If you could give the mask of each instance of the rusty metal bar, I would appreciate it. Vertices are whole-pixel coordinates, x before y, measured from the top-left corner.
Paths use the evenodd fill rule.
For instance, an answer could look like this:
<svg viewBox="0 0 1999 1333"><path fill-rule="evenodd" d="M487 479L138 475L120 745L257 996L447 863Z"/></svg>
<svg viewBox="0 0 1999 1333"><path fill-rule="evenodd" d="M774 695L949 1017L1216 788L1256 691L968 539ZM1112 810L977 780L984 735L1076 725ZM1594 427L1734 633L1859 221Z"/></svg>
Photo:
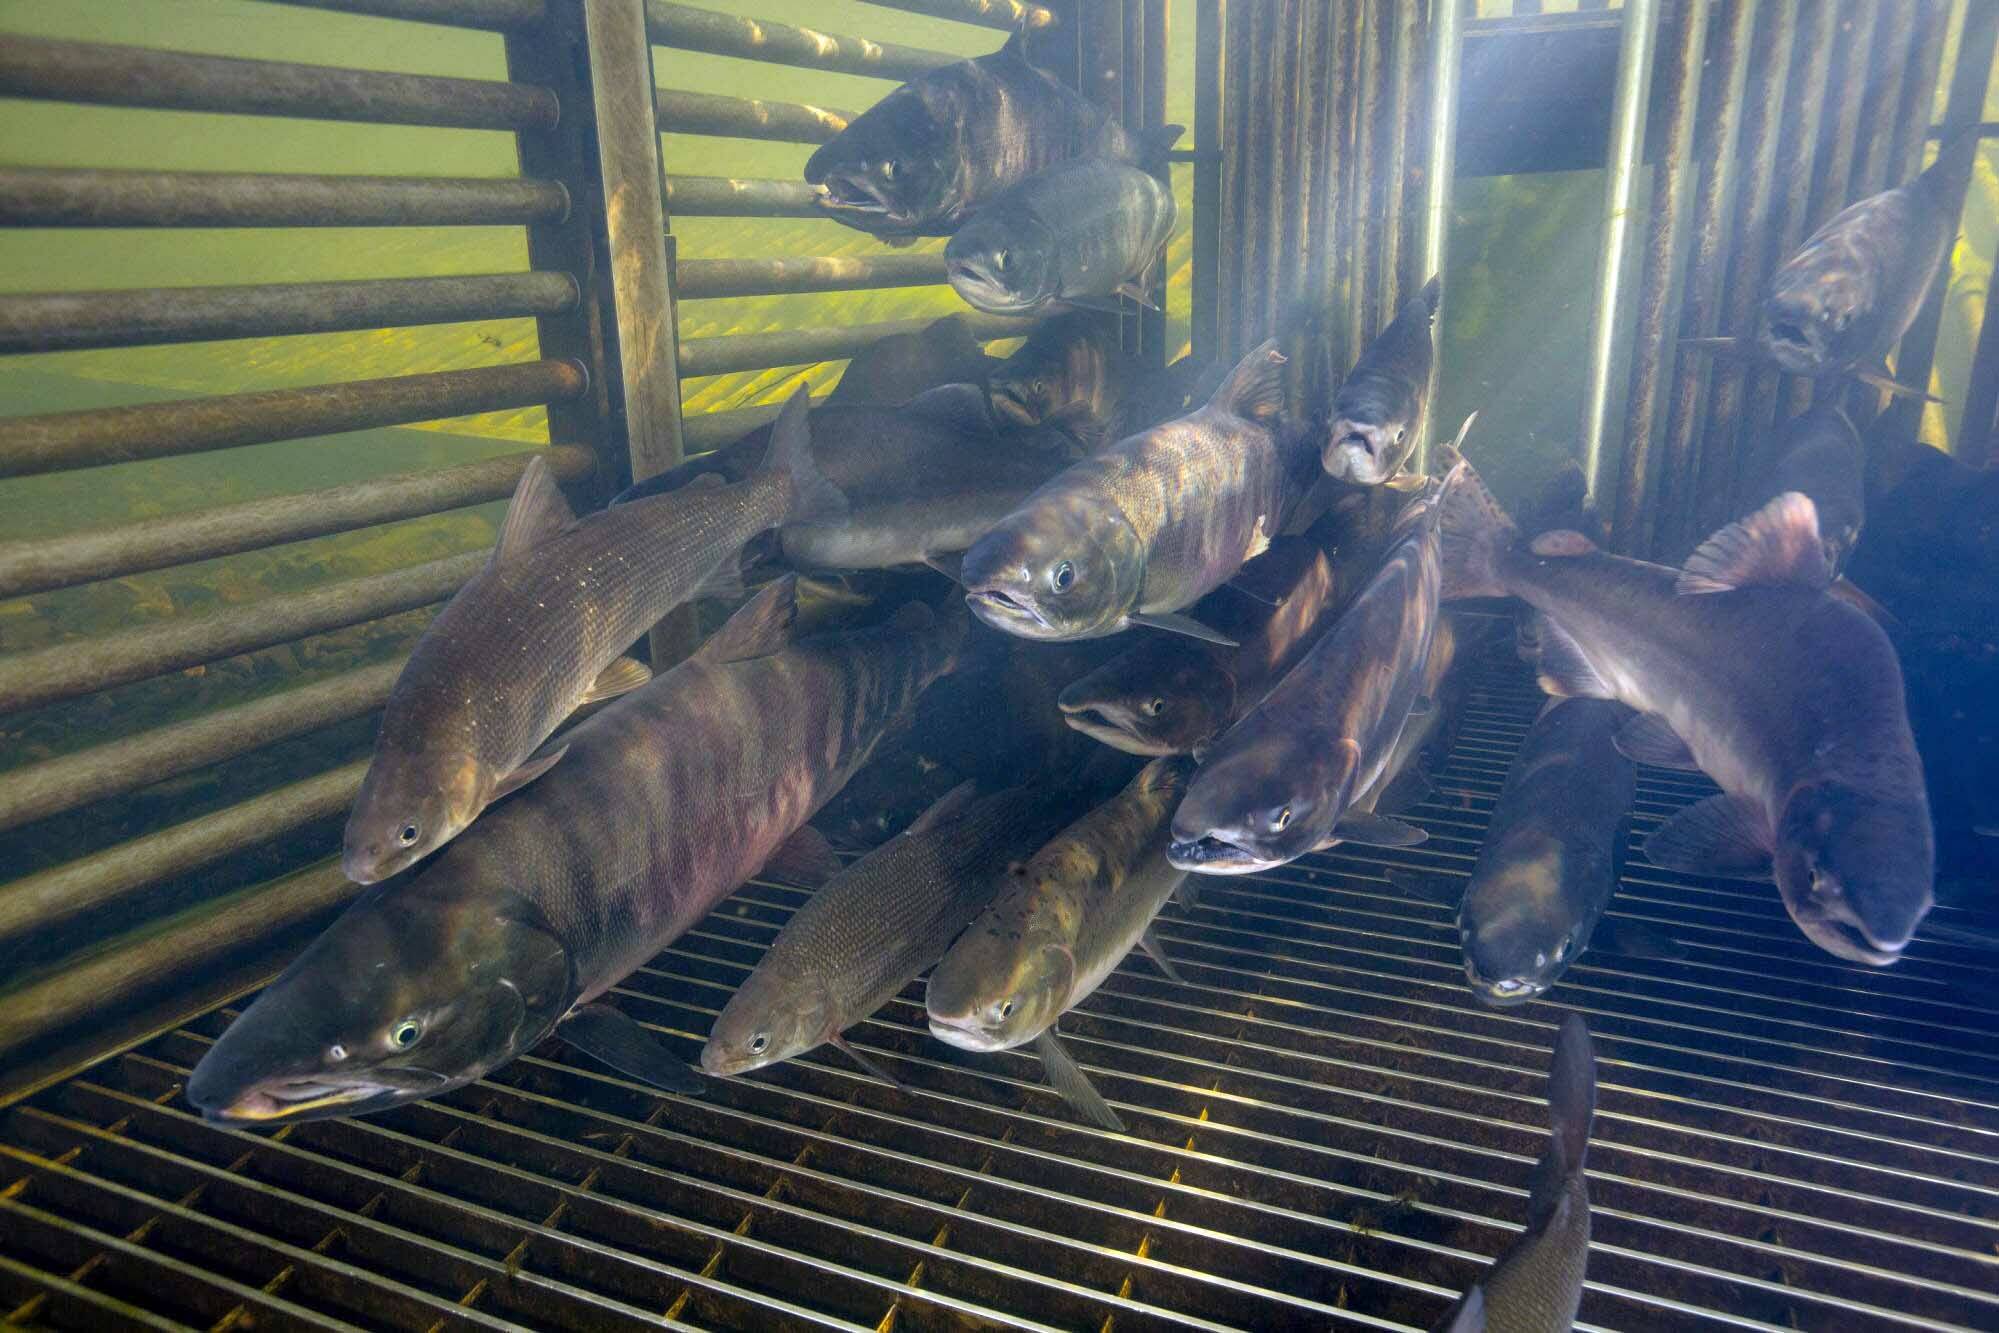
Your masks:
<svg viewBox="0 0 1999 1333"><path fill-rule="evenodd" d="M1651 219L1639 277L1638 306L1632 338L1630 378L1612 536L1620 553L1641 557L1649 550L1656 513L1656 492L1651 479L1652 444L1661 422L1660 396L1673 360L1667 321L1672 301L1672 282L1687 244L1693 184L1700 167L1691 157L1707 52L1710 0L1688 0L1681 13L1667 69L1666 97L1661 108L1663 131L1650 208Z"/></svg>
<svg viewBox="0 0 1999 1333"><path fill-rule="evenodd" d="M1908 19L1915 29L1896 103L1883 117L1862 119L1868 129L1854 173L1864 191L1877 192L1912 176L1919 160L1924 132L1928 129L1950 12L1949 0L1911 0Z"/></svg>
<svg viewBox="0 0 1999 1333"><path fill-rule="evenodd" d="M562 401L583 394L590 377L573 361L538 362L216 397L0 419L0 478L157 458L489 412Z"/></svg>
<svg viewBox="0 0 1999 1333"><path fill-rule="evenodd" d="M651 42L671 48L901 81L962 58L951 54L811 30L793 25L725 14L664 0L646 0L645 17Z"/></svg>
<svg viewBox="0 0 1999 1333"><path fill-rule="evenodd" d="M767 259L684 260L677 266L677 295L683 300L862 290L940 284L947 280L947 266L941 253L933 254L809 257Z"/></svg>
<svg viewBox="0 0 1999 1333"><path fill-rule="evenodd" d="M1431 5L1427 83L1430 100L1422 271L1427 275L1445 275L1435 326L1446 327L1451 284L1447 272L1448 247L1463 39L1461 6L1449 0L1438 0ZM1409 466L1417 475L1428 471L1429 437L1434 431L1427 428L1418 434ZM1436 400L1438 368L1433 364L1426 402Z"/></svg>
<svg viewBox="0 0 1999 1333"><path fill-rule="evenodd" d="M276 742L368 714L382 705L408 657L400 657L176 723L0 773L0 829L12 828L136 790L246 754Z"/></svg>
<svg viewBox="0 0 1999 1333"><path fill-rule="evenodd" d="M817 144L828 141L844 129L855 113L805 104L733 97L662 88L656 90L658 127L661 132Z"/></svg>
<svg viewBox="0 0 1999 1333"><path fill-rule="evenodd" d="M1025 27L1031 30L1048 27L1057 22L1054 13L1040 5L1022 3L1018 0L866 0L872 5L1007 31Z"/></svg>
<svg viewBox="0 0 1999 1333"><path fill-rule="evenodd" d="M1220 313L1220 219L1223 169L1220 148L1222 105L1221 78L1222 0L1195 0L1194 147L1200 158L1194 163L1193 179L1191 325L1192 354L1203 359L1217 359Z"/></svg>
<svg viewBox="0 0 1999 1333"><path fill-rule="evenodd" d="M265 2L360 15L497 31L531 26L545 19L547 0L265 0Z"/></svg>
<svg viewBox="0 0 1999 1333"><path fill-rule="evenodd" d="M0 713L20 711L444 601L483 566L488 554L481 550L379 575L331 583L300 593L268 597L244 607L179 618L0 657Z"/></svg>
<svg viewBox="0 0 1999 1333"><path fill-rule="evenodd" d="M1633 217L1643 165L1646 125L1659 24L1659 0L1625 0L1621 13L1621 36L1617 78L1613 101L1603 229L1587 354L1580 452L1586 486L1591 494L1601 494L1602 455L1610 428L1612 370L1634 227Z"/></svg>
<svg viewBox="0 0 1999 1333"><path fill-rule="evenodd" d="M360 891L330 861L193 908L157 926L141 928L103 950L51 970L33 982L0 995L0 1049L14 1049L95 1015L111 1013L137 996L214 967L220 959L258 941L322 921Z"/></svg>
<svg viewBox="0 0 1999 1333"><path fill-rule="evenodd" d="M263 227L516 225L560 219L568 210L568 195L558 183L530 180L269 174L0 167L0 227Z"/></svg>
<svg viewBox="0 0 1999 1333"><path fill-rule="evenodd" d="M558 100L548 89L509 82L400 74L294 63L239 59L133 47L12 35L0 47L0 96L178 110L443 127L515 130L553 126L559 118Z"/></svg>
<svg viewBox="0 0 1999 1333"><path fill-rule="evenodd" d="M579 294L575 280L565 273L531 273L310 283L37 293L0 296L0 355L366 329L560 313L576 305Z"/></svg>
<svg viewBox="0 0 1999 1333"><path fill-rule="evenodd" d="M919 332L933 321L925 318L840 327L807 329L684 340L680 348L680 374L685 378L848 358L880 339L893 334ZM973 336L985 340L1022 336L1034 326L1033 319L985 315L965 315Z"/></svg>
<svg viewBox="0 0 1999 1333"><path fill-rule="evenodd" d="M823 215L814 205L815 189L801 180L683 176L668 176L666 204L671 213L682 216L763 217L817 218Z"/></svg>
<svg viewBox="0 0 1999 1333"><path fill-rule="evenodd" d="M531 457L543 456L559 480L578 481L594 471L595 455L575 446L555 446L431 471L397 474L301 494L277 496L162 518L137 520L53 537L0 542L0 598L19 597L58 588L239 553L373 525L434 514L508 497Z"/></svg>

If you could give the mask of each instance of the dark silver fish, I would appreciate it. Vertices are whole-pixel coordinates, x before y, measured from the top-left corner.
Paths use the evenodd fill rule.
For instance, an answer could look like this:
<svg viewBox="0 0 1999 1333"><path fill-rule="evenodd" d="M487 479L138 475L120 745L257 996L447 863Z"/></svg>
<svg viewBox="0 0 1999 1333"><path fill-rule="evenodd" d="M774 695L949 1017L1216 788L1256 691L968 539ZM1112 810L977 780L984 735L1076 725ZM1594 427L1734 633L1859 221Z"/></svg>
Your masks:
<svg viewBox="0 0 1999 1333"><path fill-rule="evenodd" d="M1858 541L1865 516L1865 456L1859 433L1835 401L1823 401L1776 432L1754 460L1740 510L1751 514L1786 492L1799 492L1811 499L1816 509L1827 566L1837 578Z"/></svg>
<svg viewBox="0 0 1999 1333"><path fill-rule="evenodd" d="M1786 907L1809 938L1839 957L1879 964L1893 963L1931 905L1935 851L1926 791L1905 708L1903 679L1893 648L1872 618L1826 592L1831 582L1812 502L1794 491L1714 535L1678 570L1604 554L1580 534L1553 532L1524 543L1475 475L1444 506L1447 597L1515 595L1541 614L1539 675L1549 693L1617 699L1649 716L1620 732L1619 747L1639 762L1701 768L1724 790L1678 814L1646 841L1646 857L1665 868L1755 878L1774 874Z"/></svg>
<svg viewBox="0 0 1999 1333"><path fill-rule="evenodd" d="M734 564L746 542L773 527L844 510L845 499L811 459L803 389L785 406L762 469L739 483L703 486L574 518L539 457L531 462L515 494L492 557L426 629L386 702L375 751L346 827L342 869L358 883L374 883L416 862L460 833L487 805L536 778L563 757L564 745L537 750L576 707L644 684L650 672L621 655L658 620L714 579L740 587Z"/></svg>
<svg viewBox="0 0 1999 1333"><path fill-rule="evenodd" d="M1063 824L1065 799L1053 788L1016 788L980 797L967 782L935 804L906 830L833 876L795 913L719 1014L701 1054L702 1069L716 1076L736 1075L788 1059L829 1041L886 1082L896 1082L847 1045L840 1034L878 1009L938 958L1004 885L1008 864L1030 854Z"/></svg>
<svg viewBox="0 0 1999 1333"><path fill-rule="evenodd" d="M1494 1264L1483 1281L1469 1290L1436 1327L1439 1333L1563 1333L1572 1328L1579 1308L1586 1272L1591 1229L1590 1205L1585 1170L1596 1089L1594 1051L1584 1019L1572 1012L1564 1017L1555 1044L1549 1079L1550 1143L1531 1177L1526 1230Z"/></svg>
<svg viewBox="0 0 1999 1333"><path fill-rule="evenodd" d="M966 629L960 614L941 621L915 604L888 626L791 642L792 581L783 579L755 597L687 662L575 727L561 771L493 810L413 877L365 893L238 1018L192 1073L186 1095L212 1120L265 1123L367 1113L443 1092L481 1077L557 1031L573 1045L630 1074L680 1091L699 1087L699 1079L635 1022L595 1000L690 927L758 869L828 868L832 852L805 822L847 779L928 683L950 668Z"/></svg>
<svg viewBox="0 0 1999 1333"><path fill-rule="evenodd" d="M993 371L987 381L994 414L1021 427L1058 426L1091 446L1123 437L1109 434L1124 407L1127 395L1145 377L1137 358L1120 349L1117 324L1097 312L1073 311L1048 318L1032 330L1019 348Z"/></svg>
<svg viewBox="0 0 1999 1333"><path fill-rule="evenodd" d="M1144 943L1169 976L1175 975L1149 934L1152 921L1186 876L1164 859L1170 814L1186 789L1192 761L1174 756L1151 761L1123 791L1070 825L1032 856L936 966L927 987L926 1006L932 1033L950 1044L976 1051L998 1051L1037 1041L1049 1065L1052 1083L1095 1123L1120 1131L1123 1125L1061 1049L1054 1030L1059 1018L1095 991L1132 949Z"/></svg>
<svg viewBox="0 0 1999 1333"><path fill-rule="evenodd" d="M1176 216L1172 192L1143 159L1155 155L1160 159L1181 127L1168 126L1145 144L1140 165L1084 159L1067 162L1021 181L983 207L952 236L945 250L950 285L974 308L994 314L1024 315L1058 304L1112 309L1120 296L1151 304L1143 279L1158 265Z"/></svg>
<svg viewBox="0 0 1999 1333"><path fill-rule="evenodd" d="M1426 398L1434 354L1432 326L1440 297L1440 278L1434 276L1365 349L1335 395L1321 459L1324 470L1336 479L1359 485L1377 485L1396 475L1413 451L1426 417Z"/></svg>
<svg viewBox="0 0 1999 1333"><path fill-rule="evenodd" d="M1116 121L1103 110L1028 61L1023 33L1016 32L998 52L930 70L891 92L811 155L803 172L806 182L822 188L817 204L826 215L846 225L889 239L951 234L972 214L1014 184L1072 159L1088 157L1130 162L1134 146Z"/></svg>
<svg viewBox="0 0 1999 1333"><path fill-rule="evenodd" d="M850 359L837 385L827 395L825 404L835 406L858 404L895 407L930 389L949 384L982 384L1000 362L986 354L961 314L940 318L919 332L894 334L881 337Z"/></svg>
<svg viewBox="0 0 1999 1333"><path fill-rule="evenodd" d="M1438 619L1439 573L1438 508L1464 478L1456 471L1406 505L1379 570L1340 617L1266 696L1212 746L1173 821L1172 863L1205 874L1241 874L1269 869L1343 840L1407 846L1424 840L1423 831L1367 810L1361 798L1379 791L1397 753L1398 742L1421 698Z"/></svg>
<svg viewBox="0 0 1999 1333"><path fill-rule="evenodd" d="M1281 425L1283 355L1269 341L1248 353L1203 409L1097 451L1056 476L970 548L958 573L973 611L996 628L1031 639L1074 639L1114 634L1134 624L1149 624L1215 638L1179 613L1234 576L1244 563L1267 549L1305 485L1301 454Z"/></svg>

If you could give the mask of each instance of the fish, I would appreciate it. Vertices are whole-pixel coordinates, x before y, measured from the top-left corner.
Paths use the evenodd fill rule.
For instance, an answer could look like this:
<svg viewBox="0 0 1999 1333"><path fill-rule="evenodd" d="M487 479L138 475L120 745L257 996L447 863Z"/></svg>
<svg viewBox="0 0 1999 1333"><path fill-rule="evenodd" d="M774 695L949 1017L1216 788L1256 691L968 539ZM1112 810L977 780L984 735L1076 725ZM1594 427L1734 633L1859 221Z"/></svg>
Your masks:
<svg viewBox="0 0 1999 1333"><path fill-rule="evenodd" d="M743 1074L832 1043L883 1082L897 1081L847 1044L841 1033L877 1010L941 956L954 939L983 911L1005 880L1008 864L1030 855L1064 824L1067 795L1054 786L1018 787L982 796L966 781L930 807L910 827L833 876L797 910L718 1016L699 1058L703 1071L716 1077Z"/></svg>
<svg viewBox="0 0 1999 1333"><path fill-rule="evenodd" d="M1335 479L1357 485L1378 485L1395 476L1412 454L1426 416L1426 400L1434 357L1433 324L1440 298L1440 277L1434 275L1364 350L1334 396L1321 454L1322 469Z"/></svg>
<svg viewBox="0 0 1999 1333"><path fill-rule="evenodd" d="M345 828L342 869L355 883L374 884L408 867L456 837L492 803L538 778L564 758L565 746L538 748L577 707L642 686L651 672L623 653L668 611L700 593L740 590L737 555L752 537L786 523L845 510L845 497L812 460L803 389L787 402L760 470L736 484L714 484L574 517L540 456L531 460L516 490L491 558L426 628L385 703L376 746Z"/></svg>
<svg viewBox="0 0 1999 1333"><path fill-rule="evenodd" d="M1295 436L1283 420L1282 354L1268 341L1247 354L1201 410L1096 451L1061 472L971 546L956 572L973 612L995 628L1030 639L1063 640L1115 634L1133 625L1153 625L1211 639L1219 637L1179 613L1234 576L1244 563L1266 550L1306 485Z"/></svg>
<svg viewBox="0 0 1999 1333"><path fill-rule="evenodd" d="M569 735L570 755L559 771L497 807L410 876L367 889L229 1027L192 1072L185 1095L210 1121L262 1125L376 1112L471 1083L555 1034L593 1058L664 1089L698 1092L702 1081L651 1033L601 998L758 871L821 880L838 862L808 821L926 687L955 663L967 618L909 603L887 625L794 639L795 581L785 578L762 590L684 663L580 723Z"/></svg>
<svg viewBox="0 0 1999 1333"><path fill-rule="evenodd" d="M1181 126L1168 126L1147 136L1136 164L1087 159L1070 160L1021 181L991 201L952 235L945 249L948 279L961 298L978 310L999 315L1026 315L1059 305L1115 310L1118 296L1153 305L1143 280L1158 265L1177 211L1170 187L1156 173Z"/></svg>
<svg viewBox="0 0 1999 1333"><path fill-rule="evenodd" d="M983 384L1000 363L985 352L961 314L937 319L919 332L884 335L850 359L838 383L826 396L826 405L866 404L895 407L926 391L948 384Z"/></svg>
<svg viewBox="0 0 1999 1333"><path fill-rule="evenodd" d="M1526 1229L1434 1328L1442 1333L1563 1333L1573 1327L1581 1302L1591 1234L1591 1212L1586 1176L1586 1160L1596 1100L1595 1056L1587 1025L1577 1013L1564 1016L1557 1034L1549 1077L1550 1142L1531 1175Z"/></svg>
<svg viewBox="0 0 1999 1333"><path fill-rule="evenodd" d="M806 163L803 179L820 190L814 202L824 217L892 241L950 234L1012 185L1075 158L1128 162L1136 156L1133 143L1115 118L1029 61L1024 32L1017 30L997 52L929 70L890 92L813 153Z"/></svg>
<svg viewBox="0 0 1999 1333"><path fill-rule="evenodd" d="M1130 392L1145 376L1138 359L1120 349L1117 324L1095 311L1071 311L1048 318L1030 332L1019 348L994 369L986 381L995 415L1022 428L1057 425L1093 447L1123 436L1108 435Z"/></svg>
<svg viewBox="0 0 1999 1333"><path fill-rule="evenodd" d="M1788 492L1711 536L1679 570L1606 554L1579 533L1551 532L1525 543L1474 472L1443 506L1446 597L1516 596L1540 614L1538 679L1550 694L1616 699L1645 715L1619 732L1618 748L1638 762L1702 770L1723 790L1677 814L1646 840L1645 857L1664 868L1741 878L1774 878L1786 908L1806 936L1835 956L1882 966L1895 961L1932 903L1935 847L1922 769L1910 731L1902 674L1890 641L1872 618L1833 595L1814 505L1803 493Z"/></svg>
<svg viewBox="0 0 1999 1333"><path fill-rule="evenodd" d="M1208 874L1243 874L1266 870L1345 840L1405 847L1425 840L1422 830L1364 808L1362 799L1379 795L1411 715L1435 707L1421 698L1437 624L1441 566L1439 515L1441 506L1463 481L1464 471L1456 469L1405 504L1378 570L1332 626L1265 696L1213 744L1174 819L1169 857L1176 866Z"/></svg>
<svg viewBox="0 0 1999 1333"><path fill-rule="evenodd" d="M965 1050L991 1052L1036 1043L1056 1089L1092 1122L1121 1133L1123 1124L1065 1052L1055 1031L1058 1019L1094 992L1134 947L1145 946L1169 977L1179 979L1151 936L1152 921L1186 876L1164 858L1171 812L1185 791L1193 763L1184 757L1161 757L1147 764L1120 793L1072 823L1013 872L1008 883L936 965L926 988L926 1011L933 1036Z"/></svg>
<svg viewBox="0 0 1999 1333"><path fill-rule="evenodd" d="M1781 427L1756 454L1739 512L1754 513L1779 495L1795 490L1810 497L1816 509L1826 565L1837 580L1858 541L1865 518L1865 454L1858 431L1836 401L1822 401Z"/></svg>

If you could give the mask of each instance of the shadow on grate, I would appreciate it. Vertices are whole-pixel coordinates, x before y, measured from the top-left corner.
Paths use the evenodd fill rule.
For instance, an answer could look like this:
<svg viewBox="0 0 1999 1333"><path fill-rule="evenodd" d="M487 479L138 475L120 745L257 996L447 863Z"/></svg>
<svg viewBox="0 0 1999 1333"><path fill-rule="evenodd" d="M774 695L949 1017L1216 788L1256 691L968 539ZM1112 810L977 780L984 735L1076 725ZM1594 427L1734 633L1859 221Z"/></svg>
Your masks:
<svg viewBox="0 0 1999 1333"><path fill-rule="evenodd" d="M80 1328L877 1328L1425 1328L1519 1229L1530 1168L1545 1139L1544 1066L1561 1009L1580 1010L1596 1035L1601 1090L1590 1173L1596 1225L1582 1328L1999 1328L1999 1010L1989 966L1968 948L1922 940L1889 971L1844 964L1803 940L1770 889L1661 872L1636 857L1612 913L1671 934L1685 958L1588 954L1546 1002L1500 1013L1479 1006L1464 985L1451 910L1397 893L1384 876L1394 866L1467 873L1509 760L1540 700L1516 670L1493 668L1479 682L1438 796L1416 813L1431 841L1407 852L1344 847L1261 877L1206 881L1198 908L1169 907L1159 929L1188 980L1176 986L1136 957L1064 1025L1076 1054L1132 1128L1121 1136L1074 1123L1025 1053L974 1058L927 1037L919 983L851 1035L912 1089L879 1085L829 1049L682 1100L573 1062L558 1043L450 1096L364 1120L305 1123L265 1137L210 1129L184 1107L178 1088L234 1007L101 1063L7 1112L0 1134L0 1304L14 1322ZM804 893L758 882L621 986L617 1001L687 1055ZM1636 837L1712 787L1680 773L1642 772Z"/></svg>

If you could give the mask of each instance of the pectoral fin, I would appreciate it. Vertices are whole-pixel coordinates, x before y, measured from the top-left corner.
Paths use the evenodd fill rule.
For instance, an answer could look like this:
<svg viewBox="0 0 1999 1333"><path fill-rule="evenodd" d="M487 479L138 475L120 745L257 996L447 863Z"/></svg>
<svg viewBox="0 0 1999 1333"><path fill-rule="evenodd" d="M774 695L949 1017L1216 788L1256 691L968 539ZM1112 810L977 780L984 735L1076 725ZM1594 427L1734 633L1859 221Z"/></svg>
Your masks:
<svg viewBox="0 0 1999 1333"><path fill-rule="evenodd" d="M532 756L497 784L491 799L496 801L527 785L551 769L566 753L568 747L566 743L544 753Z"/></svg>
<svg viewBox="0 0 1999 1333"><path fill-rule="evenodd" d="M577 1050L612 1069L666 1091L694 1095L705 1091L705 1081L688 1065L674 1056L662 1043L636 1021L608 1004L596 1003L577 1008L559 1027L558 1034Z"/></svg>
<svg viewBox="0 0 1999 1333"><path fill-rule="evenodd" d="M653 673L646 664L630 657L619 657L599 674L578 702L579 707L614 698L637 689L650 682Z"/></svg>
<svg viewBox="0 0 1999 1333"><path fill-rule="evenodd" d="M934 571L943 575L954 583L962 585L963 552L947 552L945 553L926 553L923 558L923 563Z"/></svg>
<svg viewBox="0 0 1999 1333"><path fill-rule="evenodd" d="M1348 811L1335 824L1333 833L1336 840L1385 847L1408 847L1423 844L1428 836L1425 830L1386 816L1358 811Z"/></svg>
<svg viewBox="0 0 1999 1333"><path fill-rule="evenodd" d="M830 1043L835 1046L864 1071L878 1080L900 1091L907 1092L908 1088L901 1082L888 1073L880 1064L871 1058L863 1055L849 1044L843 1036L835 1036Z"/></svg>
<svg viewBox="0 0 1999 1333"><path fill-rule="evenodd" d="M762 869L762 874L808 887L819 887L841 869L842 863L825 837L809 825L804 825L794 832L771 856Z"/></svg>
<svg viewBox="0 0 1999 1333"><path fill-rule="evenodd" d="M1657 714L1647 713L1633 718L1620 729L1613 740L1619 753L1636 763L1698 772L1699 766L1688 748L1663 717Z"/></svg>
<svg viewBox="0 0 1999 1333"><path fill-rule="evenodd" d="M1943 403L1942 399L1920 388L1894 379L1884 365L1877 369L1856 368L1850 372L1855 379L1871 388L1897 396L1912 397L1926 402Z"/></svg>
<svg viewBox="0 0 1999 1333"><path fill-rule="evenodd" d="M1126 617L1129 624L1149 627L1182 634L1204 641L1231 648L1240 647L1239 643L1185 615L1170 612L1154 614L1133 614Z"/></svg>
<svg viewBox="0 0 1999 1333"><path fill-rule="evenodd" d="M1386 879L1391 886L1406 896L1440 906L1455 909L1461 904L1468 881L1454 876L1432 873L1424 873L1395 869L1387 872Z"/></svg>
<svg viewBox="0 0 1999 1333"><path fill-rule="evenodd" d="M1738 878L1766 879L1773 871L1765 814L1759 802L1744 796L1717 795L1703 800L1675 815L1646 839L1643 852L1655 866L1689 873Z"/></svg>
<svg viewBox="0 0 1999 1333"><path fill-rule="evenodd" d="M1486 1333L1485 1296L1483 1286L1474 1286L1465 1292L1459 1301L1436 1328L1436 1333Z"/></svg>
<svg viewBox="0 0 1999 1333"><path fill-rule="evenodd" d="M1616 922L1606 919L1600 922L1592 936L1591 947L1604 951L1634 957L1670 961L1683 961L1689 956L1686 948L1677 941L1654 928L1637 922Z"/></svg>
<svg viewBox="0 0 1999 1333"><path fill-rule="evenodd" d="M1140 937L1140 946L1167 979L1177 984L1186 984L1186 979L1171 962L1158 938L1154 927L1148 926Z"/></svg>
<svg viewBox="0 0 1999 1333"><path fill-rule="evenodd" d="M1117 315L1123 313L1123 306L1118 297L1113 295L1079 294L1075 295L1065 295L1060 298L1062 304L1072 308Z"/></svg>
<svg viewBox="0 0 1999 1333"><path fill-rule="evenodd" d="M1036 1039L1035 1044L1050 1085L1083 1117L1100 1127L1119 1133L1125 1132L1125 1125L1069 1054L1051 1026Z"/></svg>

